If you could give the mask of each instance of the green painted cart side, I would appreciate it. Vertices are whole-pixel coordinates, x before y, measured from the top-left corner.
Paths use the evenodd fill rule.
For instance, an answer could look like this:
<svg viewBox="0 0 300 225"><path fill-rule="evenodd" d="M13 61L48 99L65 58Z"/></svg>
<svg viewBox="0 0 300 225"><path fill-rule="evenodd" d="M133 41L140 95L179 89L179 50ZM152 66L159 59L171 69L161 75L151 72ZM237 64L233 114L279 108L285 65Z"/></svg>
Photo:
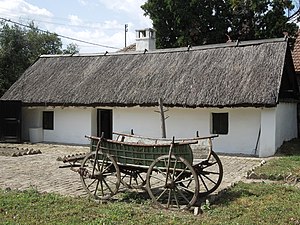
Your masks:
<svg viewBox="0 0 300 225"><path fill-rule="evenodd" d="M90 136L91 141L90 150L95 152L98 146L100 152L113 156L117 163L121 165L133 166L142 167L148 167L152 164L154 160L163 155L168 155L171 148L171 153L177 156L184 157L192 166L193 162L193 154L190 144L198 143L194 141L175 143L171 145L171 141L169 144L149 144L135 143L115 141L102 138L94 137Z"/></svg>

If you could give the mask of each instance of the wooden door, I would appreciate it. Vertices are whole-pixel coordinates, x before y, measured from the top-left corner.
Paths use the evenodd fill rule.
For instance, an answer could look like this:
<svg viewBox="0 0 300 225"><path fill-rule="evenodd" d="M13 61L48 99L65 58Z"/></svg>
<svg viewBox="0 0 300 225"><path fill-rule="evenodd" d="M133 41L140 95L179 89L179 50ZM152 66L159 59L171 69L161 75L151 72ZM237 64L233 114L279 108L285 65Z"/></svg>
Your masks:
<svg viewBox="0 0 300 225"><path fill-rule="evenodd" d="M97 136L99 136L100 137L103 132L104 134L104 138L111 139L112 139L112 125L113 127L112 118L112 110L102 109L98 109L97 112Z"/></svg>
<svg viewBox="0 0 300 225"><path fill-rule="evenodd" d="M16 142L20 143L22 138L21 137L21 128L22 106L22 102L20 101L0 101L0 141L5 142Z"/></svg>

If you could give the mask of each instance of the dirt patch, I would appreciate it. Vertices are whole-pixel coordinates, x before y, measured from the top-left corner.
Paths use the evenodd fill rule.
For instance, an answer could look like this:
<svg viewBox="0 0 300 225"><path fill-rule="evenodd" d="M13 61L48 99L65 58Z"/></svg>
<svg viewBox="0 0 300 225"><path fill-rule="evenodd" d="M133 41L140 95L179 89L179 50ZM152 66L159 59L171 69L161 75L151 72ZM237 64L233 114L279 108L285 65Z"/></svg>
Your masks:
<svg viewBox="0 0 300 225"><path fill-rule="evenodd" d="M295 138L290 141L284 142L282 146L277 150L276 155L300 155L300 140L299 138Z"/></svg>

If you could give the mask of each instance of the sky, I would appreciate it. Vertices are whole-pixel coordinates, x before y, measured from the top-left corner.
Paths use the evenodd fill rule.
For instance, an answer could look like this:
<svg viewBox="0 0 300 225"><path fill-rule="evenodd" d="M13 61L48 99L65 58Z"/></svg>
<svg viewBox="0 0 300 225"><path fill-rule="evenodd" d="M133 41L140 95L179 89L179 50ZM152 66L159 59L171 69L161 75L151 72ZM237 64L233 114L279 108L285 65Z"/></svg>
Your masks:
<svg viewBox="0 0 300 225"><path fill-rule="evenodd" d="M56 33L60 35L93 43L98 44L97 46L79 42L60 37L63 43L63 48L66 48L67 44L74 43L78 45L80 53L90 53L113 52L125 47L125 24L128 24L128 32L126 33L127 41L127 46L131 44L135 43L135 30L147 28L152 28L152 22L149 17L144 17L144 11L140 8L147 0L0 0L0 17L24 24L34 21L35 25L40 29Z"/></svg>

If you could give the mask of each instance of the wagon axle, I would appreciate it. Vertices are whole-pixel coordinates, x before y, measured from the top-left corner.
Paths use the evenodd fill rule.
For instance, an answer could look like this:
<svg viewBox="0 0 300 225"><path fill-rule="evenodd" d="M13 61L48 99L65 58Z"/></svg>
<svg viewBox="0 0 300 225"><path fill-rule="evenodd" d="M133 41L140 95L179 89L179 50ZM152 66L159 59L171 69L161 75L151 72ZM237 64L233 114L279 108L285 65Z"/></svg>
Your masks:
<svg viewBox="0 0 300 225"><path fill-rule="evenodd" d="M76 170L72 170L76 172L81 176L92 179L102 180L103 178L103 174L101 173L96 173L92 174L85 168L82 167Z"/></svg>
<svg viewBox="0 0 300 225"><path fill-rule="evenodd" d="M175 186L175 181L172 179L168 179L168 180L165 185L164 188L170 189L174 190L172 189L175 189L176 185Z"/></svg>

